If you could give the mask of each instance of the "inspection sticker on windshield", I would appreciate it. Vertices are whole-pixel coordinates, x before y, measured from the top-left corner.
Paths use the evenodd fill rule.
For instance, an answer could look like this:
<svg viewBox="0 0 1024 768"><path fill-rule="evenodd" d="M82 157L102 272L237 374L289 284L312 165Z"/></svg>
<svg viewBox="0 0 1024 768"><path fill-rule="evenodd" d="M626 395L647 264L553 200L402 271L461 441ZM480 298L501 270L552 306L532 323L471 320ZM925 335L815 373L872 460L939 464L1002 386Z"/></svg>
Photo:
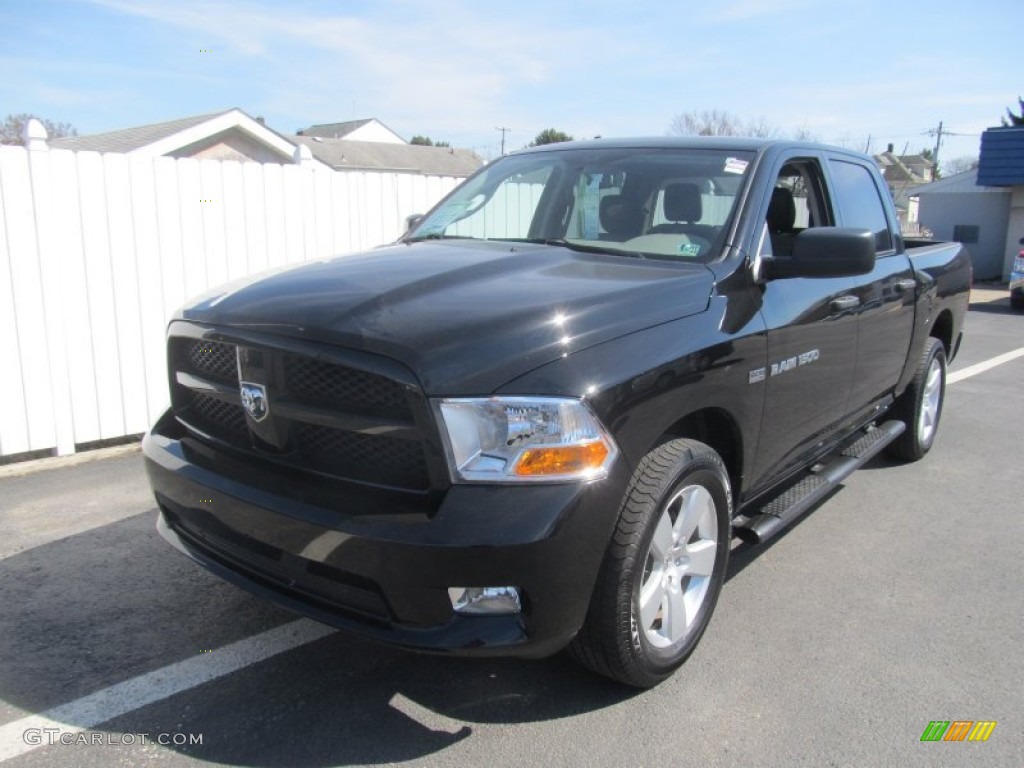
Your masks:
<svg viewBox="0 0 1024 768"><path fill-rule="evenodd" d="M679 245L679 253L684 256L693 257L699 256L701 248L700 244L687 242Z"/></svg>
<svg viewBox="0 0 1024 768"><path fill-rule="evenodd" d="M732 157L728 157L725 162L723 172L737 174L743 174L748 166L748 161Z"/></svg>

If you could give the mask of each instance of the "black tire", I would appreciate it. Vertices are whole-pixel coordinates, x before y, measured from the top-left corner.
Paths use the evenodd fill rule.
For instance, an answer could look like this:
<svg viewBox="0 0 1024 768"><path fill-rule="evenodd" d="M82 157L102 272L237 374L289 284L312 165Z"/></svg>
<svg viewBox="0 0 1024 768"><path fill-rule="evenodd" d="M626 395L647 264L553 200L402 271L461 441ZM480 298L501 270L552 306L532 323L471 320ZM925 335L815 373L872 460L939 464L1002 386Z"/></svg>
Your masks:
<svg viewBox="0 0 1024 768"><path fill-rule="evenodd" d="M708 445L692 440L679 439L661 445L641 460L626 492L617 523L602 566L583 628L568 648L570 655L589 669L632 687L649 688L671 675L694 650L710 620L724 580L731 536L732 498L726 469L720 457ZM641 586L645 587L645 601L641 607Z"/></svg>
<svg viewBox="0 0 1024 768"><path fill-rule="evenodd" d="M906 431L888 446L887 451L894 458L908 462L921 459L932 447L938 428L944 402L946 379L946 355L944 346L938 339L929 338L910 384L894 405L892 415L906 424ZM931 380L933 373L939 377L936 381Z"/></svg>
<svg viewBox="0 0 1024 768"><path fill-rule="evenodd" d="M1024 311L1024 293L1010 293L1010 305L1015 310Z"/></svg>

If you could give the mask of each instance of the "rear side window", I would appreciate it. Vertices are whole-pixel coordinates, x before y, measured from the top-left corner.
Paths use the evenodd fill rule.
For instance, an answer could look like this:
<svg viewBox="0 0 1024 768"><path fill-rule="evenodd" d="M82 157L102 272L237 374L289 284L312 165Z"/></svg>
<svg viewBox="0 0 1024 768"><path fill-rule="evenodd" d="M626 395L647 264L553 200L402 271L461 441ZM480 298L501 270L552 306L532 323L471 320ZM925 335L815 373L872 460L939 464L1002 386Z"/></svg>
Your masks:
<svg viewBox="0 0 1024 768"><path fill-rule="evenodd" d="M880 195L869 170L861 165L839 160L831 160L830 165L835 197L837 201L843 226L847 227L870 230L875 234L876 252L890 251L893 247L887 219Z"/></svg>

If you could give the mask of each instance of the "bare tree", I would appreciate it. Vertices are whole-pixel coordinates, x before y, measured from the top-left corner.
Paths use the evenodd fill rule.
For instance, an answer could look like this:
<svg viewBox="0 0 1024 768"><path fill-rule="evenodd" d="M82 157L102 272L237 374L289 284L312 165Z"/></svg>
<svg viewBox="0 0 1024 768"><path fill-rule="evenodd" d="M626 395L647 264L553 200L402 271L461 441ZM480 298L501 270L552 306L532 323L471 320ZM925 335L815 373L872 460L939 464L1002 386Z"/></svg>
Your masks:
<svg viewBox="0 0 1024 768"><path fill-rule="evenodd" d="M0 126L0 144L9 145L23 145L23 126L32 118L38 119L46 129L49 138L58 138L68 136L77 136L78 132L71 123L61 122L56 122L27 113L20 114L9 114Z"/></svg>
<svg viewBox="0 0 1024 768"><path fill-rule="evenodd" d="M972 170L979 166L979 158L975 156L966 155L957 157L943 163L943 169L944 175L948 176L957 174Z"/></svg>
<svg viewBox="0 0 1024 768"><path fill-rule="evenodd" d="M858 140L854 139L848 130L843 133L843 134L832 142L833 143L845 149L849 149L858 144Z"/></svg>
<svg viewBox="0 0 1024 768"><path fill-rule="evenodd" d="M777 138L780 134L780 130L776 127L770 124L762 117L747 121L745 125L745 135L758 138Z"/></svg>
<svg viewBox="0 0 1024 768"><path fill-rule="evenodd" d="M806 125L802 125L792 131L792 138L797 141L810 142L820 142L821 140L820 136L814 132L808 127Z"/></svg>
<svg viewBox="0 0 1024 768"><path fill-rule="evenodd" d="M724 110L713 109L711 110L696 110L679 114L672 119L669 126L669 134L685 136L743 136L769 138L779 135L779 130L761 118L746 120Z"/></svg>

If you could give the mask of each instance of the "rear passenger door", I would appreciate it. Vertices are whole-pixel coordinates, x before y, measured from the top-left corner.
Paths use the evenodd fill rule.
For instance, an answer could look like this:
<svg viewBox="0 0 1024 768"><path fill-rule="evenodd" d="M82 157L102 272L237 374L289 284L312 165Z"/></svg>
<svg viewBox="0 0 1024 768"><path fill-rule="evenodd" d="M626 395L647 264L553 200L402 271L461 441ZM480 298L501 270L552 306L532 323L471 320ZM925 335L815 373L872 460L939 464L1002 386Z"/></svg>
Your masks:
<svg viewBox="0 0 1024 768"><path fill-rule="evenodd" d="M854 293L858 302L856 309L858 317L857 356L850 398L850 410L855 413L876 401L892 390L901 376L907 358L913 327L916 286L910 260L904 251L896 223L887 214L882 195L888 193L880 187L875 173L853 158L832 155L827 163L840 226L869 230L875 233L877 259L874 269L870 274L857 277Z"/></svg>

